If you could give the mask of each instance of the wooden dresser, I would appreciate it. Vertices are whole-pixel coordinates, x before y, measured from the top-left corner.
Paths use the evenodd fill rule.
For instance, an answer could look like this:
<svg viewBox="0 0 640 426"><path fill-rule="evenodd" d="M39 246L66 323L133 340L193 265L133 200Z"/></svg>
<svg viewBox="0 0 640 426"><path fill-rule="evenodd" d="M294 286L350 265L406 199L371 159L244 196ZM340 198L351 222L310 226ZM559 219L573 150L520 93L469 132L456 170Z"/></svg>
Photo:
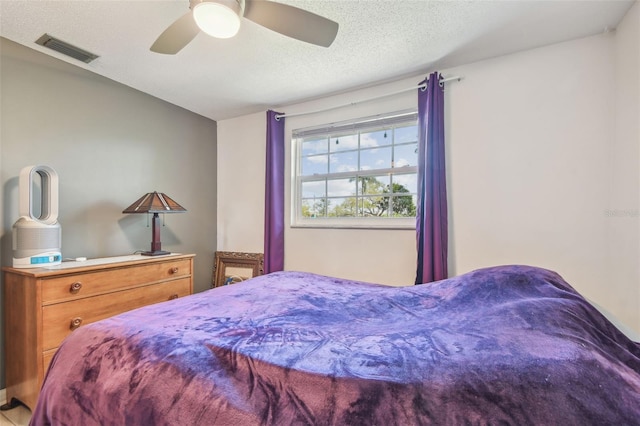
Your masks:
<svg viewBox="0 0 640 426"><path fill-rule="evenodd" d="M33 409L45 374L52 358L61 341L76 328L129 310L191 294L193 290L193 254L173 254L154 257L135 255L93 259L82 262L64 262L60 265L42 268L19 269L4 267L4 295L6 395L8 403L15 405L19 401Z"/></svg>

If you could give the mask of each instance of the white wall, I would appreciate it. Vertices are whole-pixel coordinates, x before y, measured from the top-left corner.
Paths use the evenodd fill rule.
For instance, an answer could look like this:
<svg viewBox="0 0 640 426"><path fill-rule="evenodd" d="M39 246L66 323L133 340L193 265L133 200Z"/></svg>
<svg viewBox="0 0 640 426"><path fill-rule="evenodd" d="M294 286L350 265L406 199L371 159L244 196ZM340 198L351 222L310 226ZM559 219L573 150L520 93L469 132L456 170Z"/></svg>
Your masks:
<svg viewBox="0 0 640 426"><path fill-rule="evenodd" d="M265 113L261 113L218 122L218 140L225 140L226 144L218 145L217 190L219 202L217 212L217 249L222 250L261 253L263 249L264 208L266 137Z"/></svg>
<svg viewBox="0 0 640 426"><path fill-rule="evenodd" d="M616 30L615 69L616 92L615 106L616 118L615 127L616 135L611 155L612 167L611 189L609 205L610 213L607 218L609 241L609 265L608 286L610 290L602 293L602 303L610 307L616 307L624 312L635 313L635 329L640 331L640 164L640 3L636 2ZM634 318L631 314L627 319L631 322ZM634 282L636 287L628 288Z"/></svg>
<svg viewBox="0 0 640 426"><path fill-rule="evenodd" d="M640 329L638 309L638 247L628 242L629 254L613 262L609 249L618 241L610 233L611 218L605 213L612 208L612 188L619 180L631 179L627 188L638 191L638 181L632 182L639 163L625 162L625 176L613 177L619 161L638 151L637 128L617 121L616 106L622 102L616 73L625 55L633 55L638 43L627 36L619 44L614 32L479 62L442 71L446 76L463 75L463 81L448 83L445 100L448 180L450 215L450 275L460 274L484 266L515 263L535 265L555 270L582 293L604 305L633 327ZM415 272L415 232L409 231L337 230L286 228L285 268L395 285L411 285ZM247 215L250 210L257 217L263 217L265 120L264 113L219 122L218 142L221 162L218 171L219 198L218 249L262 251L263 239L262 222ZM314 115L286 118L286 135L293 129L413 107L417 98L413 92ZM362 100L417 84L423 75L351 93L276 109L289 114ZM238 200L225 186L252 189L250 199ZM621 233L637 230L637 217L629 219ZM624 271L625 277L615 284L611 283L612 269ZM252 170L250 178L234 170ZM629 199L627 204L637 209L637 200ZM619 139L620 128L630 136ZM637 24L632 23L630 32L637 31ZM632 69L625 79L633 80ZM628 102L637 105L637 96Z"/></svg>
<svg viewBox="0 0 640 426"><path fill-rule="evenodd" d="M607 207L611 171L608 159L614 137L614 66L611 34L556 45L473 64L450 71L465 75L465 80L450 89L449 138L451 173L450 202L452 213L453 270L458 273L489 265L523 263L553 269L589 293L603 283L607 275L606 254L607 240L604 211Z"/></svg>

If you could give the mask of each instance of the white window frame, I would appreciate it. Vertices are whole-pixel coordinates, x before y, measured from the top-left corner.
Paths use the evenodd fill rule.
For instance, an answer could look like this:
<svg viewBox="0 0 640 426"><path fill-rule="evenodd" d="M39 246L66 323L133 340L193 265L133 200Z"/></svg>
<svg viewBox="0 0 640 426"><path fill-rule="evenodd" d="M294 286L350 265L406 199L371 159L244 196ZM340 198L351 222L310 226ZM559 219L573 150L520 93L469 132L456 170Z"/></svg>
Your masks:
<svg viewBox="0 0 640 426"><path fill-rule="evenodd" d="M292 130L292 159L291 226L303 228L353 228L376 229L415 229L416 223L416 217L397 218L393 217L329 217L311 218L302 216L302 182L340 178L358 176L378 176L382 174L417 174L417 166L405 166L401 168L390 168L370 170L361 170L353 172L337 172L311 176L301 176L301 145L303 138L348 132L362 132L374 130L383 127L399 126L409 123L417 123L417 111L413 109L332 124ZM363 148L358 147L357 152Z"/></svg>

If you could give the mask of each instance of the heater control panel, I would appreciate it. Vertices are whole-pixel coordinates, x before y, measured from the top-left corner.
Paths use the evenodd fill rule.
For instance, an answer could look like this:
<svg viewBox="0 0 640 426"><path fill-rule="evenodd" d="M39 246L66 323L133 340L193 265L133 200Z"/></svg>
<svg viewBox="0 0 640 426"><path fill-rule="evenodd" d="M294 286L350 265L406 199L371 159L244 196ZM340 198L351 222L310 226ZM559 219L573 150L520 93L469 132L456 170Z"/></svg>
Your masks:
<svg viewBox="0 0 640 426"><path fill-rule="evenodd" d="M48 264L46 265L61 261L61 255L55 254L57 255L47 255L41 256L31 257L30 262L33 265Z"/></svg>

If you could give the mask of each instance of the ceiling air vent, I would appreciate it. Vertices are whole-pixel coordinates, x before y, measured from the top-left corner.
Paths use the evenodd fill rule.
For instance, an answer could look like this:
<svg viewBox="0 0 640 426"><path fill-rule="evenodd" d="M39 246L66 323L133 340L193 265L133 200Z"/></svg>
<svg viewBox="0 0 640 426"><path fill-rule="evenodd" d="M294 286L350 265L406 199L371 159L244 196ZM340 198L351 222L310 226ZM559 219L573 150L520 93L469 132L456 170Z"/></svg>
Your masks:
<svg viewBox="0 0 640 426"><path fill-rule="evenodd" d="M88 63L99 57L96 55L53 37L47 34L43 34L36 42L38 44L51 49L65 55L86 63Z"/></svg>

